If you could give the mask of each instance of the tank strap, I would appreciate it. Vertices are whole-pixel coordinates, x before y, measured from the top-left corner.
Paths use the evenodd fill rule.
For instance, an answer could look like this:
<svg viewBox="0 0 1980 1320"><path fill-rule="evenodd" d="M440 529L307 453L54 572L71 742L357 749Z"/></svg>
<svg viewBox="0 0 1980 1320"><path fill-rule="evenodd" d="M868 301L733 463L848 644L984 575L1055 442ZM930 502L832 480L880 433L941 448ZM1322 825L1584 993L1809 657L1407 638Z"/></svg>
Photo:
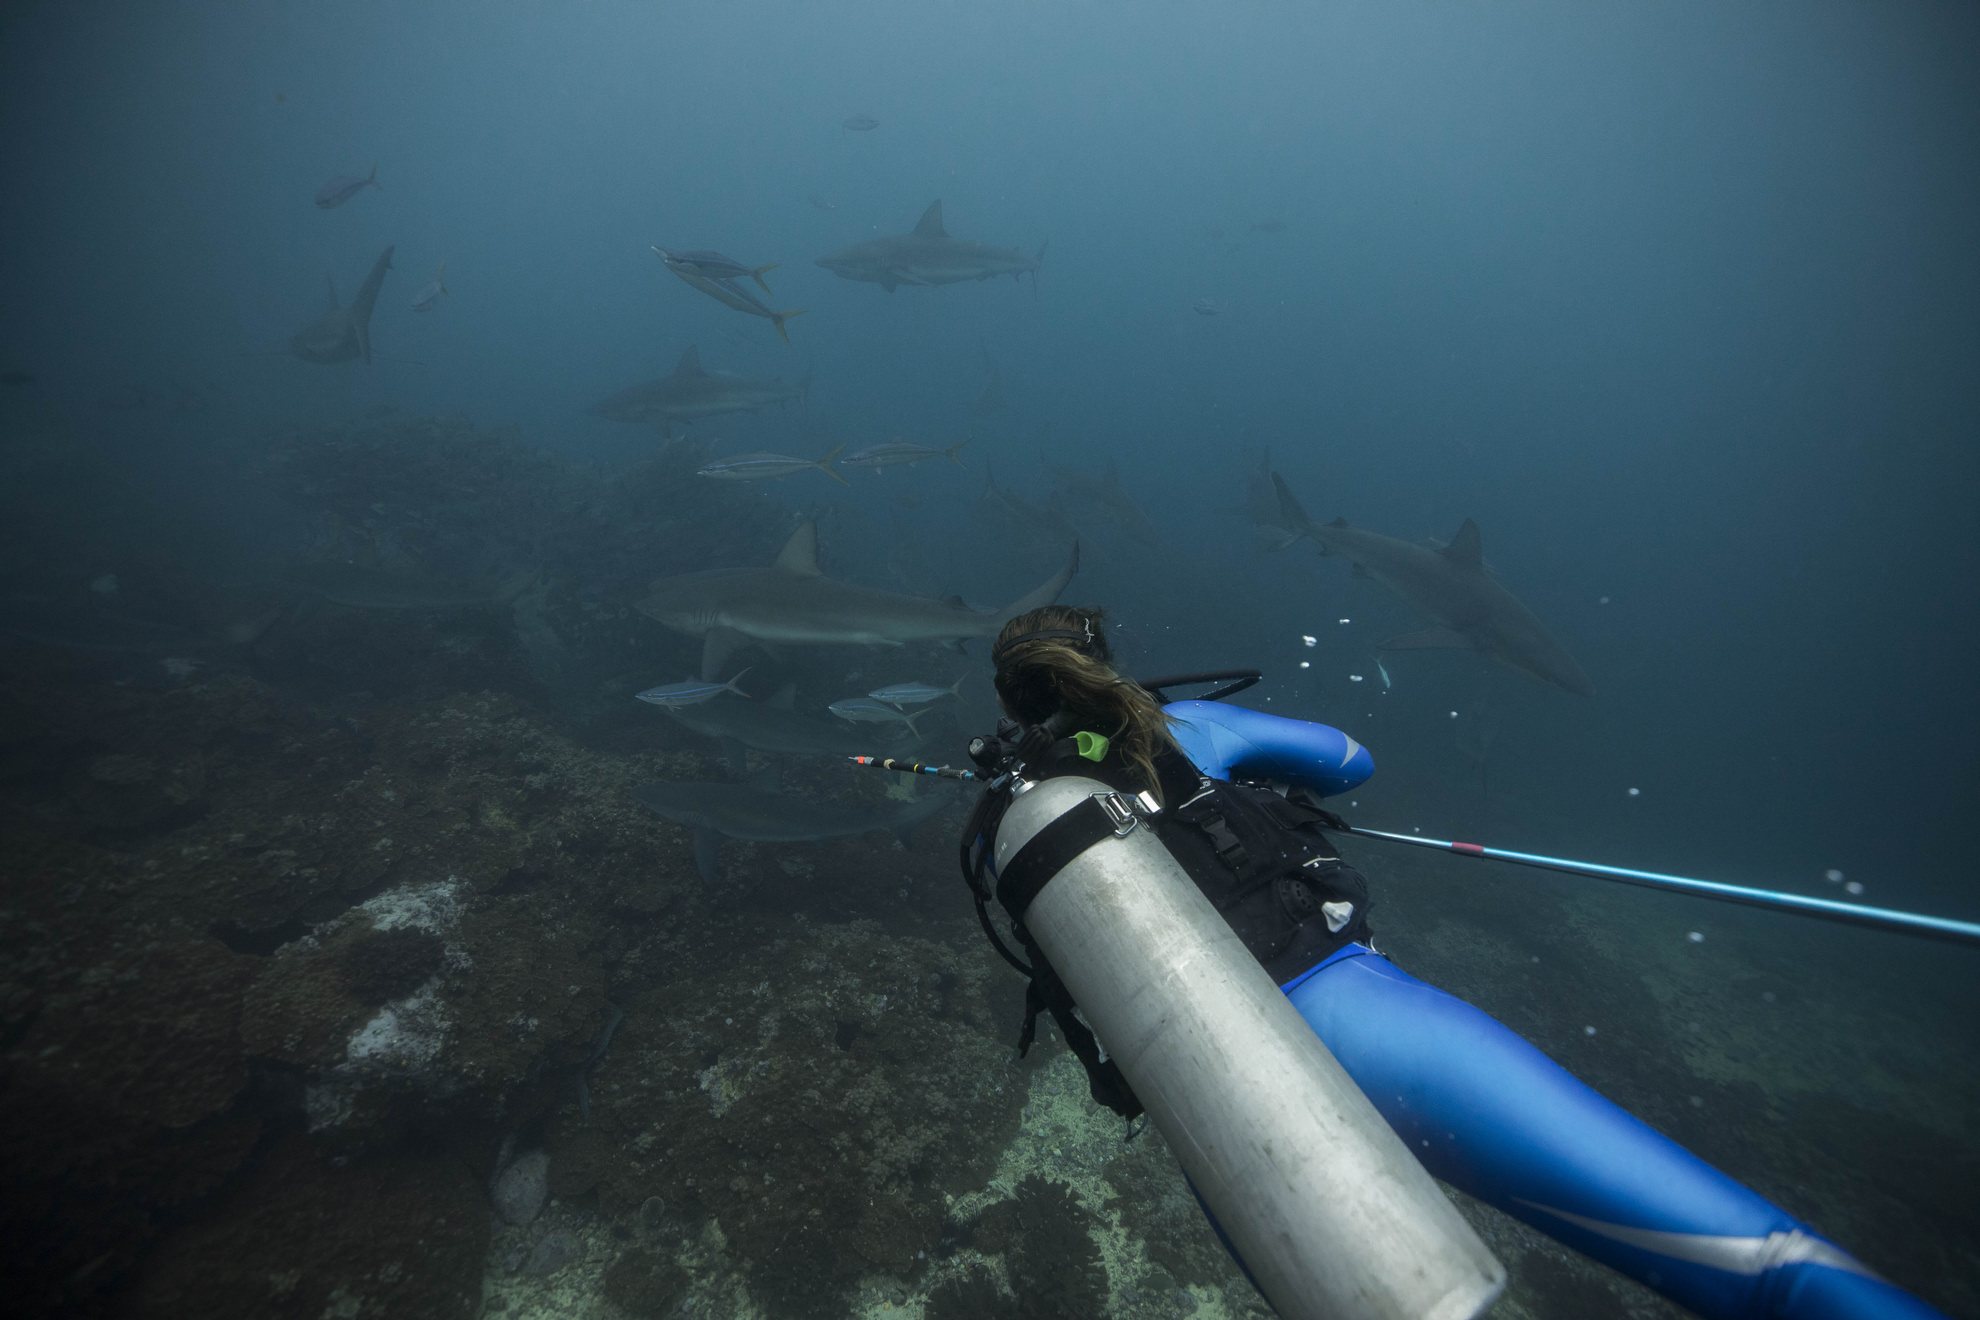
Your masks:
<svg viewBox="0 0 1980 1320"><path fill-rule="evenodd" d="M1089 796L1041 829L1000 870L995 891L999 902L1014 919L1021 921L1027 908L1041 890L1067 864L1104 838L1129 834L1141 821L1133 801L1124 794L1116 792Z"/></svg>

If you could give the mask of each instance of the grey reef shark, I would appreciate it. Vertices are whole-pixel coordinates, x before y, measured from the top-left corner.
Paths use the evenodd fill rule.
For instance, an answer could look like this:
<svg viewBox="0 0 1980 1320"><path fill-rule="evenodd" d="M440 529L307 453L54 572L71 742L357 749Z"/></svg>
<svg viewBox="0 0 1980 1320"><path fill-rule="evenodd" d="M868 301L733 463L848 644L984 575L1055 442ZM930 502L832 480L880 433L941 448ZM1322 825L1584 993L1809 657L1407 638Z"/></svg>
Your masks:
<svg viewBox="0 0 1980 1320"><path fill-rule="evenodd" d="M970 638L994 638L1009 619L1055 601L1078 570L1077 541L1065 568L1031 593L996 612L978 612L955 596L939 599L902 595L842 583L824 576L819 566L816 523L799 526L771 566L712 570L658 580L637 609L674 631L705 638L701 677L712 680L735 651L748 644L855 644L895 646L916 642L940 642L958 650Z"/></svg>
<svg viewBox="0 0 1980 1320"><path fill-rule="evenodd" d="M944 227L942 201L932 202L911 233L863 241L817 259L816 264L850 280L877 283L891 293L900 285L932 286L976 280L980 281L1007 274L1017 281L1028 271L1035 279L1048 245L1043 245L1029 258L1017 247L1001 247L949 237Z"/></svg>
<svg viewBox="0 0 1980 1320"><path fill-rule="evenodd" d="M632 788L631 797L653 812L692 829L696 865L705 884L712 886L719 880L719 849L725 837L755 842L805 842L890 830L903 839L913 828L956 802L956 793L937 791L910 801L817 803L777 793L772 770L744 783L697 781L657 781Z"/></svg>
<svg viewBox="0 0 1980 1320"><path fill-rule="evenodd" d="M352 360L373 361L369 324L385 275L392 267L393 246L383 250L350 306L344 308L338 304L333 282L329 286L329 306L292 337L289 351L302 360L322 364L334 364Z"/></svg>
<svg viewBox="0 0 1980 1320"><path fill-rule="evenodd" d="M1466 519L1449 544L1438 549L1354 528L1341 518L1323 526L1311 522L1281 477L1273 474L1285 524L1318 545L1322 554L1348 558L1356 575L1373 579L1436 620L1434 627L1381 642L1386 650L1453 648L1472 649L1513 670L1576 695L1593 696L1596 688L1572 656L1549 635L1539 619L1484 568L1480 533L1474 521Z"/></svg>
<svg viewBox="0 0 1980 1320"><path fill-rule="evenodd" d="M725 371L709 372L702 367L697 348L691 344L681 356L672 374L664 379L633 386L616 393L587 410L592 415L619 422L652 425L670 440L672 423L688 424L697 420L739 412L753 412L773 403L779 406L804 398L810 387L810 372L791 385L780 380L753 380Z"/></svg>

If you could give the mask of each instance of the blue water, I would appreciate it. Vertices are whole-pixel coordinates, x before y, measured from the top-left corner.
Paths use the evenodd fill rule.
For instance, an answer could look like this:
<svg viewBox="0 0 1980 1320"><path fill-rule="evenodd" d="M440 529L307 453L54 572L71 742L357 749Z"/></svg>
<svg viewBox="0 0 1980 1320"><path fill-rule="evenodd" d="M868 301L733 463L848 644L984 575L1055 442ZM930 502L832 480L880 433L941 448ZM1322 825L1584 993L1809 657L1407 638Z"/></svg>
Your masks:
<svg viewBox="0 0 1980 1320"><path fill-rule="evenodd" d="M299 552L310 533L258 494L232 455L390 403L407 416L466 412L567 464L624 470L656 450L654 432L585 414L611 391L665 374L691 343L710 367L813 383L808 406L696 424L693 437L805 456L897 438L963 449L968 475L942 461L838 486L811 472L746 490L758 520L723 562L767 562L796 511L820 515L829 574L999 606L1050 575L1068 547L981 517L981 474L1042 503L1053 486L1038 460L1097 475L1110 463L1163 540L1140 545L1095 512L1075 512L1086 554L1067 601L1107 605L1127 669L1264 668L1249 704L1338 724L1375 752L1367 824L1835 897L1834 868L1878 904L1980 920L1969 839L1979 806L1980 391L1980 17L1950 4L818 5L715 5L15 5L0 23L0 367L34 376L0 396L3 424L99 456L138 508L171 511L185 557L216 579ZM1459 652L1380 653L1375 644L1427 620L1308 545L1262 554L1237 506L1265 449L1310 513L1417 542L1477 521L1487 563L1591 675L1599 695L1580 699ZM883 291L815 267L824 252L909 228L937 197L954 236L1047 251L1039 279ZM377 362L320 368L278 352L334 286L347 302L385 244L397 252L371 327ZM672 279L651 244L764 262L793 344ZM90 563L14 545L8 591L78 593L96 573L133 574L142 545ZM106 406L136 387L157 398L183 382L216 402L197 412ZM379 185L326 212L310 200L326 178L376 169ZM695 647L660 637L668 658L642 687L689 673ZM423 315L408 304L444 260L450 297ZM1459 747L1473 724L1490 727L1485 770ZM973 413L995 359L1006 407ZM63 486L82 518L104 516L87 491ZM646 564L649 579L705 564Z"/></svg>

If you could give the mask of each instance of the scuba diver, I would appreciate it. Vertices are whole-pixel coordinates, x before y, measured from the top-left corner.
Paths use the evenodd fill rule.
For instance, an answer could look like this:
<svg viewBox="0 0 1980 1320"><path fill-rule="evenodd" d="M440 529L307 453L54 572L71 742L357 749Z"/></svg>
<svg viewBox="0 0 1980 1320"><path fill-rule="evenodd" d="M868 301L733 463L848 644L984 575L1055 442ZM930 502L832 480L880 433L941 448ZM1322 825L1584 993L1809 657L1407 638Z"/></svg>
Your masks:
<svg viewBox="0 0 1980 1320"><path fill-rule="evenodd" d="M1005 715L995 735L972 740L971 755L990 780L962 835L962 865L985 929L1003 957L1030 977L1020 1054L1033 1042L1038 1014L1048 1011L1088 1075L1092 1099L1130 1120L1144 1112L1143 1098L1092 1026L1110 1021L1067 989L1081 968L1054 965L1045 948L1091 947L1027 928L1068 909L1040 901L1057 876L1110 884L1109 874L1078 866L1139 826L1162 845L1403 1144L1430 1173L1712 1320L1923 1320L1941 1313L1887 1282L1818 1232L1612 1104L1489 1015L1397 969L1373 944L1367 883L1327 839L1346 824L1319 804L1321 796L1348 790L1373 772L1368 752L1338 730L1210 701L1172 702L1114 671L1100 610L1051 605L1011 620L993 646L994 682ZM1218 1065L1197 1066L1180 1081L1171 1061L1142 1088L1158 1122L1176 1090L1219 1085ZM1062 792L1042 817L1032 807L1064 776L1113 792ZM993 897L1005 909L1023 957L1003 943L986 907ZM1198 1199L1241 1267L1254 1270L1214 1211L1204 1187ZM1181 975L1180 963L1131 992L1145 999ZM1004 827L1025 812L1046 822L1015 832ZM1159 1036L1172 1022L1158 1012L1140 1037ZM1117 1054L1141 1049L1115 1027ZM1171 1138L1188 1171L1193 1155Z"/></svg>

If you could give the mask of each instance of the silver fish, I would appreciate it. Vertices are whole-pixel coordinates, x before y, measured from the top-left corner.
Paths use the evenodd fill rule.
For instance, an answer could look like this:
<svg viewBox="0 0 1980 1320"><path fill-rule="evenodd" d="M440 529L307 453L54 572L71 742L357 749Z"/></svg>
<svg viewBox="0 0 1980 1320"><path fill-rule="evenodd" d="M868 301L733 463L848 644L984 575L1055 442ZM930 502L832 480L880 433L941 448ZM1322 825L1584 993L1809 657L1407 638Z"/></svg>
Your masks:
<svg viewBox="0 0 1980 1320"><path fill-rule="evenodd" d="M671 268L681 267L711 279L728 280L751 278L768 294L772 292L762 278L763 274L776 268L779 263L770 263L754 267L748 267L718 252L710 250L670 250L655 246L655 250Z"/></svg>
<svg viewBox="0 0 1980 1320"><path fill-rule="evenodd" d="M746 668L725 683L708 680L691 679L652 688L636 694L636 699L664 707L682 707L701 704L727 690L743 697L749 695L736 685L750 669Z"/></svg>
<svg viewBox="0 0 1980 1320"><path fill-rule="evenodd" d="M850 117L843 121L842 128L849 131L864 132L876 129L880 126L878 121L864 114Z"/></svg>
<svg viewBox="0 0 1980 1320"><path fill-rule="evenodd" d="M912 465L935 458L946 457L960 468L965 468L958 456L959 450L971 441L966 437L951 446L939 449L901 441L889 442L869 447L849 456L843 461L846 466L865 468L876 472L888 466L899 465Z"/></svg>
<svg viewBox="0 0 1980 1320"><path fill-rule="evenodd" d="M382 190L376 179L376 163L367 177L336 175L321 186L315 196L315 205L322 210L335 209L367 186Z"/></svg>
<svg viewBox="0 0 1980 1320"><path fill-rule="evenodd" d="M786 344L791 343L784 324L790 319L806 312L803 308L774 311L731 279L710 277L701 273L692 266L673 260L665 250L655 247L654 251L661 256L669 271L694 288L736 310L770 320Z"/></svg>
<svg viewBox="0 0 1980 1320"><path fill-rule="evenodd" d="M848 698L827 706L829 712L850 722L859 723L886 723L903 722L918 737L920 732L913 722L915 717L883 701L868 696Z"/></svg>
<svg viewBox="0 0 1980 1320"><path fill-rule="evenodd" d="M444 272L445 264L443 260L438 269L435 279L424 286L416 293L411 303L412 309L416 312L423 313L433 308L441 296L452 297L444 285Z"/></svg>
<svg viewBox="0 0 1980 1320"><path fill-rule="evenodd" d="M966 675L951 686L943 688L917 681L900 683L872 691L868 696L896 707L927 704L946 696L959 696L959 689Z"/></svg>
<svg viewBox="0 0 1980 1320"><path fill-rule="evenodd" d="M819 469L840 483L850 485L831 465L832 459L844 448L843 444L816 461L760 451L715 461L698 470L697 475L721 480L751 480L778 479L809 468Z"/></svg>

